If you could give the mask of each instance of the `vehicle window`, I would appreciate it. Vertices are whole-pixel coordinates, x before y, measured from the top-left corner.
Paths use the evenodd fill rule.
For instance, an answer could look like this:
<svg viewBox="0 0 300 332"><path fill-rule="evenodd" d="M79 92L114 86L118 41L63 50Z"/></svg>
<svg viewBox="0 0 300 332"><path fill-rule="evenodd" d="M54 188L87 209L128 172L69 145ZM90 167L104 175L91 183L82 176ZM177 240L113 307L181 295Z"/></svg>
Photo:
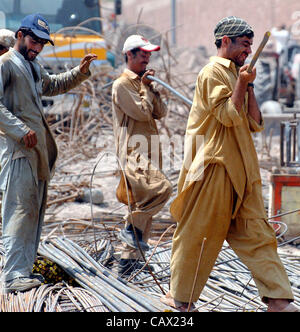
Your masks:
<svg viewBox="0 0 300 332"><path fill-rule="evenodd" d="M52 1L45 0L39 1L25 0L21 0L20 9L20 11L24 17L25 16L34 13L38 13L42 14L49 23L51 32L56 31L63 27L63 25L61 22L57 22L56 18L58 13L62 10L63 0L50 0Z"/></svg>
<svg viewBox="0 0 300 332"><path fill-rule="evenodd" d="M12 13L13 11L13 3L15 3L11 0L1 0L0 3L0 11L4 12L5 13Z"/></svg>
<svg viewBox="0 0 300 332"><path fill-rule="evenodd" d="M63 0L40 1L25 0L21 0L21 12L26 15L34 13L38 13L50 15L56 15L58 10L62 7Z"/></svg>
<svg viewBox="0 0 300 332"><path fill-rule="evenodd" d="M1 27L5 27L10 30L15 31L19 28L21 20L27 15L34 13L41 13L49 23L51 32L55 32L64 27L73 27L86 20L93 17L99 17L99 5L98 1L92 0L0 0L0 23ZM88 28L99 32L101 29L100 21L92 21L84 26Z"/></svg>

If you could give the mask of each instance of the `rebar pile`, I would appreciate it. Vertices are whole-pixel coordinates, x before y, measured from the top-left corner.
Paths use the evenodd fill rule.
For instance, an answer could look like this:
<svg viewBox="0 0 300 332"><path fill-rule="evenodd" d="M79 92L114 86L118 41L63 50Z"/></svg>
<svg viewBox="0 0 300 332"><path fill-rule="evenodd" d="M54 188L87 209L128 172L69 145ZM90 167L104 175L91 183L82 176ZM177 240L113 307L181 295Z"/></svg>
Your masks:
<svg viewBox="0 0 300 332"><path fill-rule="evenodd" d="M238 258L229 246L224 245L220 253L212 272L196 306L200 311L227 312L261 312L266 310L266 306L260 299L257 289L250 272L247 268ZM156 251L150 262L155 269L155 275L161 286L167 291L169 286L170 276L169 264L171 253L171 249L164 246ZM300 285L299 281L300 271L300 256L291 254L280 253L280 256L289 276L295 298L295 304L300 305ZM133 284L144 290L155 294L160 293L152 277L148 275L143 275L132 280Z"/></svg>
<svg viewBox="0 0 300 332"><path fill-rule="evenodd" d="M109 255L106 249L110 241L102 241L97 258L91 256L96 256L92 241L81 242L81 246L66 237L54 237L41 243L39 250L40 255L60 265L81 287L72 287L65 282L52 285L46 284L29 292L5 295L0 295L0 307L2 311L81 311L134 312L153 312L176 311L160 303L159 297L169 290L170 270L171 241L162 242L152 247L146 258L153 268L153 277L146 269L134 273L126 279L117 278L112 265L108 270L101 262L113 257L117 252L111 250ZM211 312L262 312L266 310L266 305L260 300L257 289L249 271L240 261L229 247L224 245L207 283L196 305L198 311ZM299 284L300 266L300 257L289 253L280 252L280 256L285 267L292 285L296 305L300 305L300 288Z"/></svg>
<svg viewBox="0 0 300 332"><path fill-rule="evenodd" d="M0 311L3 312L77 312L107 312L107 310L103 304L99 300L95 294L83 288L69 286L63 283L58 283L60 284L50 285L45 284L39 287L23 293L19 292L18 294L0 295Z"/></svg>
<svg viewBox="0 0 300 332"><path fill-rule="evenodd" d="M93 302L87 306L82 304L89 302L87 300L81 304L80 310L78 305L70 310L85 311L90 307L97 311L126 312L155 312L168 310L168 307L164 305L156 298L147 294L123 279L117 278L115 274L97 262L78 245L72 241L66 238L56 238L40 243L39 254L57 263L80 285L86 290ZM32 290L28 292L0 296L1 311L61 311L61 304L56 308L59 296L73 294L73 303L77 303L81 303L80 299L85 297L82 293L78 294L80 288L74 288L67 285L57 284L53 286L43 285L37 291ZM66 311L70 311L69 307Z"/></svg>

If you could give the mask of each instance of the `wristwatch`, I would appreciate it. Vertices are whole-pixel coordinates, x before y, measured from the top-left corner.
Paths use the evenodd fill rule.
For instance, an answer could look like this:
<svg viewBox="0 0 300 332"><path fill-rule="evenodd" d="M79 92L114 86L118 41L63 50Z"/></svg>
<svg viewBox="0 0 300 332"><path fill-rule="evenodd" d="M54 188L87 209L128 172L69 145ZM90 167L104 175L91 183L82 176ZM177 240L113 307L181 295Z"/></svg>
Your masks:
<svg viewBox="0 0 300 332"><path fill-rule="evenodd" d="M250 87L254 88L254 84L252 83L248 83L248 87Z"/></svg>

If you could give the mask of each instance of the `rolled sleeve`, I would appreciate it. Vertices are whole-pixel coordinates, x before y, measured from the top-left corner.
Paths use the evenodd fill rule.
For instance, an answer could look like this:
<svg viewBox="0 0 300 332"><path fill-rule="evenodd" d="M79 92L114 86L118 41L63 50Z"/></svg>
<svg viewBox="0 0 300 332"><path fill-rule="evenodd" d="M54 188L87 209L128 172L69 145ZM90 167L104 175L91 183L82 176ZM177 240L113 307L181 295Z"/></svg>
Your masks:
<svg viewBox="0 0 300 332"><path fill-rule="evenodd" d="M227 127L238 126L242 124L243 120L236 108L231 98L230 97L223 107L223 110L220 110L218 116L216 116L219 121L225 126Z"/></svg>
<svg viewBox="0 0 300 332"><path fill-rule="evenodd" d="M250 127L251 132L260 132L264 130L265 129L265 125L263 117L262 116L261 123L259 124L248 114L247 116L249 124L249 129Z"/></svg>

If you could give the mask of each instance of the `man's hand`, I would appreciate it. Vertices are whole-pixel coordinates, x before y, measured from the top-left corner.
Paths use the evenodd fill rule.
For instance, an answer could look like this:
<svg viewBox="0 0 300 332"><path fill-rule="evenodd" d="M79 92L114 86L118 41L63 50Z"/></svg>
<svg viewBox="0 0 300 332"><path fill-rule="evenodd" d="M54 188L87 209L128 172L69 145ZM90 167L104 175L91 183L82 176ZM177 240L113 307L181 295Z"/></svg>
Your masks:
<svg viewBox="0 0 300 332"><path fill-rule="evenodd" d="M81 60L79 68L81 73L83 74L87 74L89 71L89 69L91 62L97 59L97 55L93 54L88 54Z"/></svg>
<svg viewBox="0 0 300 332"><path fill-rule="evenodd" d="M31 130L23 137L23 139L24 143L27 149L28 148L33 148L37 143L37 137L35 131Z"/></svg>
<svg viewBox="0 0 300 332"><path fill-rule="evenodd" d="M155 75L155 71L152 69L148 70L147 70L142 77L141 80L144 85L150 85L150 83L153 82L146 77L149 75L153 76Z"/></svg>
<svg viewBox="0 0 300 332"><path fill-rule="evenodd" d="M231 98L238 112L240 112L244 103L245 97L246 92L248 88L248 83L252 83L255 80L256 76L256 70L254 67L251 73L248 73L247 70L249 66L250 65L244 65L244 66L240 68L238 79L236 84Z"/></svg>
<svg viewBox="0 0 300 332"><path fill-rule="evenodd" d="M249 84L247 83L253 83L256 77L256 68L253 68L251 72L249 74L247 71L249 64L247 64L240 68L239 77L240 80L247 85Z"/></svg>

